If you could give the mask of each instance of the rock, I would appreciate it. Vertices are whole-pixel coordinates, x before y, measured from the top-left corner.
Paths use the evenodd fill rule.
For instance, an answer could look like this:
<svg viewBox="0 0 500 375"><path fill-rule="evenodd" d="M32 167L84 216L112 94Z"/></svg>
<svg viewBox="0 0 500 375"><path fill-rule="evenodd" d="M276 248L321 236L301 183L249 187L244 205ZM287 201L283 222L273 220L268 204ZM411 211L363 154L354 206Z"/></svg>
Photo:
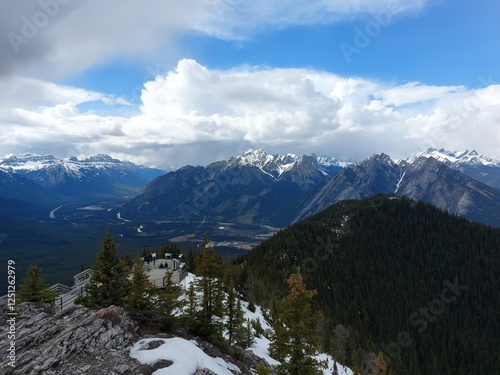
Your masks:
<svg viewBox="0 0 500 375"><path fill-rule="evenodd" d="M112 374L118 374L133 373L138 363L129 357L129 348L137 339L134 322L121 308L113 306L97 311L93 311L81 306L73 306L61 312L56 313L50 305L30 303L24 303L17 306L19 313L16 322L16 362L15 373L30 375L64 375L73 373ZM0 340L0 352L7 352L8 344L5 340ZM7 325L2 325L0 329L0 336L5 338ZM7 369L0 369L0 374L4 374Z"/></svg>
<svg viewBox="0 0 500 375"><path fill-rule="evenodd" d="M97 311L93 311L81 306L73 306L63 311L56 312L50 305L27 303L17 305L19 315L16 320L16 361L15 374L32 375L65 375L69 374L92 375L149 375L155 371L172 365L171 361L161 360L149 365L143 365L130 357L130 350L135 343L141 340L136 324L121 308L113 306ZM237 375L251 375L252 371L247 365L223 352L216 346L198 338L198 346L207 354L215 358L221 358L230 363L240 370L230 370ZM145 349L153 350L163 343L161 336L156 340L150 341ZM7 353L9 348L7 340L0 340L0 353ZM249 353L245 354L246 364L257 363L257 359ZM217 375L207 368L195 372L196 375ZM0 326L0 337L6 337L8 325L4 324ZM0 375L10 374L11 368L3 366L0 370ZM240 348L240 352L246 352ZM183 333L184 338L188 335Z"/></svg>
<svg viewBox="0 0 500 375"><path fill-rule="evenodd" d="M90 365L85 365L80 367L79 366L79 370L84 373L88 371L92 366Z"/></svg>
<svg viewBox="0 0 500 375"><path fill-rule="evenodd" d="M119 366L115 369L115 372L120 375L124 374L125 373L130 370L130 366L126 365L128 364L123 364Z"/></svg>
<svg viewBox="0 0 500 375"><path fill-rule="evenodd" d="M204 368L205 369L199 370L193 375L217 375L216 373L208 369Z"/></svg>

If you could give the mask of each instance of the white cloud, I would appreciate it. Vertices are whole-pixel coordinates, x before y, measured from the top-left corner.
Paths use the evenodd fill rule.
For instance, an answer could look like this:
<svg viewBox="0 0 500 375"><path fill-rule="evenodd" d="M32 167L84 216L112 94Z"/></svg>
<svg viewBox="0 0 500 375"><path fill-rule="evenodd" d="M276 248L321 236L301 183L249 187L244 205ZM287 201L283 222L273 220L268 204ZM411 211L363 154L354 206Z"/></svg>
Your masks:
<svg viewBox="0 0 500 375"><path fill-rule="evenodd" d="M35 2L21 2L14 0L4 0L3 7L6 12L0 12L0 34L7 37L1 39L0 74L15 70L17 66L22 66L38 76L42 75L46 78L71 74L120 58L142 59L153 56L160 50L166 54L170 44L174 38L189 27L199 15L203 3L196 0L150 0L144 1L88 0L84 1L66 0L39 0Z"/></svg>
<svg viewBox="0 0 500 375"><path fill-rule="evenodd" d="M391 17L420 13L429 1L425 0L361 0L357 1L347 0L311 0L307 1L289 0L274 1L262 0L247 1L243 0L204 0L208 7L197 20L194 27L214 36L227 39L245 39L259 31L271 28L285 28L290 26L328 24L335 23L346 19L350 20L365 17L369 15L384 13Z"/></svg>
<svg viewBox="0 0 500 375"><path fill-rule="evenodd" d="M145 60L174 55L178 56L174 41L178 36L187 32L198 32L225 39L246 39L263 30L289 27L299 25L309 25L328 24L383 12L395 17L421 11L430 0L311 0L307 1L289 0L272 1L264 0L153 0L141 1L91 0L80 1L72 0L42 0L27 2L12 0L1 0L0 5L0 58L0 76L28 70L30 75L50 79L62 77L123 58Z"/></svg>
<svg viewBox="0 0 500 375"><path fill-rule="evenodd" d="M250 147L263 147L270 152L329 155L358 161L374 153L385 152L394 157L404 157L431 146L452 149L476 148L480 153L500 157L500 134L497 129L500 118L500 86L493 85L471 91L461 87L439 87L420 84L390 85L359 78L344 78L331 73L305 69L283 69L242 67L226 70L209 69L192 60L180 60L175 70L146 83L141 95L142 103L139 114L104 116L79 109L78 104L98 100L118 103L119 99L107 97L101 94L75 88L58 86L44 81L25 80L7 94L3 89L0 103L0 141L5 153L27 151L24 145L30 145L30 150L55 153L64 156L104 153L138 162L169 167L179 167L186 164L206 164L241 152ZM36 97L22 97L22 92L37 92ZM14 110L11 102L20 104Z"/></svg>

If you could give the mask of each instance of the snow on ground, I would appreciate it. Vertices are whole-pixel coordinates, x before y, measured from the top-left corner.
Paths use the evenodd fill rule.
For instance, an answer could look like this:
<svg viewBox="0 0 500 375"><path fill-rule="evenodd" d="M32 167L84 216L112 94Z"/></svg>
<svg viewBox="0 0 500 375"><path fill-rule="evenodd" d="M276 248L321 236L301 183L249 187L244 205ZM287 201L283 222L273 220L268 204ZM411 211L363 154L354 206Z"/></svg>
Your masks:
<svg viewBox="0 0 500 375"><path fill-rule="evenodd" d="M255 337L253 345L248 349L251 351L257 356L267 361L268 364L272 366L278 365L281 363L270 356L269 351L270 340L265 337Z"/></svg>
<svg viewBox="0 0 500 375"><path fill-rule="evenodd" d="M241 372L239 368L225 361L221 358L214 358L209 356L200 349L195 342L176 337L168 339L156 338L143 339L136 343L131 349L130 356L136 359L142 364L153 364L158 361L163 360L168 360L174 363L166 368L156 370L152 375L192 375L198 370L205 368L209 369L220 375L234 375L230 370ZM147 344L153 341L164 342L155 349L147 349Z"/></svg>
<svg viewBox="0 0 500 375"><path fill-rule="evenodd" d="M268 329L272 330L272 328L265 318L261 309L259 306L255 306L255 312L251 312L248 308L249 303L245 301L241 301L245 319L255 320L259 320L264 331Z"/></svg>
<svg viewBox="0 0 500 375"><path fill-rule="evenodd" d="M117 218L120 220L122 220L126 222L130 222L131 220L126 219L121 216L121 212L118 212L117 214Z"/></svg>
<svg viewBox="0 0 500 375"><path fill-rule="evenodd" d="M137 359L141 364L151 364L162 359L173 361L174 364L166 368L155 371L152 375L190 375L203 368L207 368L215 372L219 375L232 375L229 369L239 372L241 371L233 365L226 362L223 359L210 357L201 350L194 341L190 341L180 338L165 339L161 338L151 338L138 341L131 350L130 356ZM280 362L271 357L269 351L270 339L263 336L256 336L252 345L249 349L257 356L265 360L269 365L274 366L279 365ZM273 332L272 327L266 319L260 307L255 305L255 312L248 310L248 302L241 301L245 319L255 320L259 320L264 331ZM329 375L333 373L334 359L329 355L322 353L316 356L317 359L327 363L327 368L323 369L324 375ZM188 290L191 284L195 281L196 277L193 273L189 273L180 285L184 290ZM338 375L353 375L353 372L348 368L337 363ZM148 350L146 344L152 341L159 341L164 343L156 349ZM185 294L180 298L187 298ZM181 311L177 311L176 314L181 314Z"/></svg>
<svg viewBox="0 0 500 375"><path fill-rule="evenodd" d="M327 363L327 368L323 370L324 375L329 375L333 373L333 367L335 363L332 357L329 355L322 353L318 355L317 354L316 359L320 361L326 361ZM342 365L338 363L336 363L337 369L339 375L353 375L353 373L351 369Z"/></svg>

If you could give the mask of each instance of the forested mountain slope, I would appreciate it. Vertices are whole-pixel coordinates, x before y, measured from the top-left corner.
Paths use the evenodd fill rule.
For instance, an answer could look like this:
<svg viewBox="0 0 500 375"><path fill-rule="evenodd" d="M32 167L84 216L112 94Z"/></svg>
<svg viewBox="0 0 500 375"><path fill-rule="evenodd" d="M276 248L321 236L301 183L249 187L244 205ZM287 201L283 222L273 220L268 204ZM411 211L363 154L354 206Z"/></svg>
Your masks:
<svg viewBox="0 0 500 375"><path fill-rule="evenodd" d="M295 224L266 241L248 254L244 263L252 281L251 286L257 302L273 309L286 290L286 277L299 267L309 288L318 289L317 306L323 310L327 322L322 327L324 346L353 369L356 365L362 368L370 353L383 352L393 374L500 374L500 336L500 230L481 225L444 212L430 205L405 198L377 196L365 200L340 202L315 216Z"/></svg>

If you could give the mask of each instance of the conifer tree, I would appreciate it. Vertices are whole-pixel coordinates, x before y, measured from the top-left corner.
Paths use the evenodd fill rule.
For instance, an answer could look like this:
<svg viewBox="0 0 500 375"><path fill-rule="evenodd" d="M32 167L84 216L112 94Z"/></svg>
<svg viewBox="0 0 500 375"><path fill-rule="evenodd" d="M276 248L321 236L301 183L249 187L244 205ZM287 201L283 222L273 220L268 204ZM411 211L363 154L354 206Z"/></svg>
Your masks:
<svg viewBox="0 0 500 375"><path fill-rule="evenodd" d="M270 346L270 350L271 356L282 362L277 368L278 374L289 375L318 375L323 373L320 368L321 364L314 358L319 345L319 339L316 327L317 323L322 316L319 312L314 313L312 309L311 302L312 297L317 293L315 290L307 290L302 277L300 273L290 275L288 280L289 288L289 294L283 300L278 308L277 317L277 323L275 326L275 336Z"/></svg>
<svg viewBox="0 0 500 375"><path fill-rule="evenodd" d="M175 316L175 310L183 308L184 304L179 298L181 293L181 289L179 285L175 284L172 279L172 271L167 269L164 279L164 284L163 288L159 288L158 291L157 307L158 313L161 317L161 322L160 327L163 329L171 329L175 326L177 319Z"/></svg>
<svg viewBox="0 0 500 375"><path fill-rule="evenodd" d="M253 337L248 337L247 327L245 325L245 319L241 304L241 300L237 297L236 292L232 283L231 282L227 293L226 308L227 308L226 312L227 318L225 328L227 332L229 345L235 344L244 348L245 349L252 345Z"/></svg>
<svg viewBox="0 0 500 375"><path fill-rule="evenodd" d="M49 289L49 285L43 274L42 268L32 264L30 264L25 277L22 281L18 293L19 299L24 302L39 302L52 303L59 294Z"/></svg>
<svg viewBox="0 0 500 375"><path fill-rule="evenodd" d="M379 354L377 358L376 358L374 362L375 368L375 375L386 375L387 371L387 365L384 359L383 352L379 352Z"/></svg>
<svg viewBox="0 0 500 375"><path fill-rule="evenodd" d="M113 305L121 306L123 303L123 298L127 295L129 288L128 273L128 269L116 254L118 246L108 229L101 241L101 249L97 254L92 276L87 287L87 294L78 299L80 303L91 308L101 308Z"/></svg>
<svg viewBox="0 0 500 375"><path fill-rule="evenodd" d="M229 345L233 345L234 341L234 337L236 329L237 323L238 325L237 318L237 305L236 298L237 300L236 293L234 287L231 282L228 287L226 304L227 320L225 324L225 328L227 332L228 340Z"/></svg>
<svg viewBox="0 0 500 375"><path fill-rule="evenodd" d="M207 236L205 235L200 246L200 250L196 257L196 267L195 272L199 278L195 282L195 290L201 294L201 305L199 311L197 311L199 333L207 337L215 334L217 335L221 333L221 326L214 321L214 316L223 316L223 310L222 298L223 292L221 282L221 260L209 243Z"/></svg>
<svg viewBox="0 0 500 375"><path fill-rule="evenodd" d="M153 299L154 291L148 279L148 277L144 270L142 260L136 259L133 270L129 293L123 298L124 306L131 316L139 321L148 322L151 317L155 312L154 311Z"/></svg>
<svg viewBox="0 0 500 375"><path fill-rule="evenodd" d="M194 283L191 283L188 290L187 295L188 298L187 303L187 307L185 313L183 317L185 325L188 330L192 332L197 332L198 330L199 323L197 320L197 314L198 304L195 290Z"/></svg>

